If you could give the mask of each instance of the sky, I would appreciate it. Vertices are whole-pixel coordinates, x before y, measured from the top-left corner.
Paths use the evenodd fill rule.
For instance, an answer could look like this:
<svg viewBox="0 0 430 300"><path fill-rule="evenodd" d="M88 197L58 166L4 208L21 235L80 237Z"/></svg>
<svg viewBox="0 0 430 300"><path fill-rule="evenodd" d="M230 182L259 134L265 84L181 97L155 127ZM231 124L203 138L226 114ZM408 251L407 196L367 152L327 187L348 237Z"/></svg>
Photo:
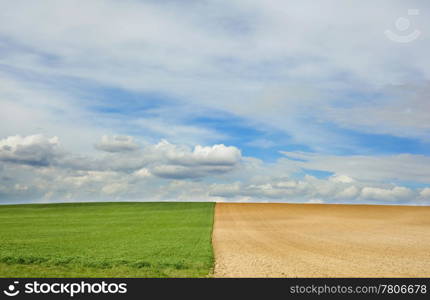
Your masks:
<svg viewBox="0 0 430 300"><path fill-rule="evenodd" d="M12 1L0 0L0 204L99 201L214 201L430 205L430 17L430 3L424 0L418 1L284 0L238 0L232 1L156 0L76 0Z"/></svg>

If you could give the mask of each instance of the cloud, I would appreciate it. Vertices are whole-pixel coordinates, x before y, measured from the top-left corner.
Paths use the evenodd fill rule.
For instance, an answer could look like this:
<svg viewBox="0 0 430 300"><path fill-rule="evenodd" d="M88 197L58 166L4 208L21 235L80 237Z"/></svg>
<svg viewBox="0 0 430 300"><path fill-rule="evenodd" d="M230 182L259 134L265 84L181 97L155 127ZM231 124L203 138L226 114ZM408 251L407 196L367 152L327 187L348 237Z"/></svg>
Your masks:
<svg viewBox="0 0 430 300"><path fill-rule="evenodd" d="M393 136L410 138L415 137L427 142L430 131L430 120L428 116L430 113L430 103L426 100L430 91L430 82L427 80L421 83L410 83L398 85L389 85L382 87L376 92L384 96L381 97L375 97L367 101L358 101L352 102L345 106L328 106L324 108L325 112L324 117L328 122L334 123L341 127L360 131L372 134L387 134ZM364 114L367 118L363 118Z"/></svg>
<svg viewBox="0 0 430 300"><path fill-rule="evenodd" d="M427 199L430 199L430 187L428 187L423 189L422 190L420 193L420 196Z"/></svg>
<svg viewBox="0 0 430 300"><path fill-rule="evenodd" d="M141 150L132 137L118 136L111 137L103 136L101 142L95 147L108 153L104 155L85 155L59 150L59 139L55 137L49 138L42 135L35 135L26 137L14 136L0 140L0 160L5 162L38 166L53 166L61 169L73 171L87 171L86 175L76 177L71 180L85 181L99 179L101 174L111 174L108 172L120 172L131 173L141 178L153 175L164 178L176 179L199 178L227 173L238 167L241 161L241 151L236 147L221 145L205 146L197 145L192 149L187 146L172 144L165 140L153 145L147 145Z"/></svg>
<svg viewBox="0 0 430 300"><path fill-rule="evenodd" d="M380 155L376 156L366 155L328 155L306 152L282 152L288 159L285 163L289 164L298 168L311 169L331 172L364 181L383 181L387 182L395 180L400 181L419 182L426 183L430 182L430 169L426 166L430 165L430 157L423 155L404 154L394 155Z"/></svg>
<svg viewBox="0 0 430 300"><path fill-rule="evenodd" d="M79 5L58 1L44 1L43 5L27 4L25 11L20 3L8 3L0 16L0 35L5 46L0 62L8 68L7 77L18 74L33 74L34 81L44 79L48 82L49 90L61 91L67 85L58 81L73 78L88 85L94 84L142 93L155 92L193 108L202 107L216 111L221 111L284 131L297 143L303 143L314 149L351 149L351 137L321 125L331 124L359 131L425 139L429 131L427 96L430 65L427 57L428 39L422 38L405 46L387 40L382 32L393 27L396 19L413 4L425 11L429 6L421 1L407 4L401 1L382 1L376 8L371 2L354 5L340 1L326 1L323 5L308 1L270 1L270 6L257 1L220 1L199 3L192 0L179 6L176 1L161 2L153 1L79 1ZM189 135L193 143L201 143L210 129L172 121L166 123L179 126L164 127L165 116L151 116L130 121L140 122L160 138L173 138L170 132L177 132ZM421 15L410 20L416 28L429 28L429 20ZM176 108L170 108L169 116L177 114ZM271 145L263 141L257 141L257 145ZM48 9L51 13L44 18L40 18ZM326 139L331 141L328 148Z"/></svg>
<svg viewBox="0 0 430 300"><path fill-rule="evenodd" d="M95 148L102 151L111 152L127 152L137 150L139 147L139 145L135 143L133 137L129 136L116 136L110 137L105 135L104 137L103 135L101 142L95 145Z"/></svg>
<svg viewBox="0 0 430 300"><path fill-rule="evenodd" d="M165 178L181 179L188 178L197 178L206 176L226 173L232 170L238 166L241 160L241 151L235 147L222 145L204 146L196 145L192 151L187 147L174 145L164 140L152 147L150 151L159 155L165 163L160 165L156 165L149 169L151 173L157 176Z"/></svg>
<svg viewBox="0 0 430 300"><path fill-rule="evenodd" d="M330 179L318 179L312 176L306 175L300 180L273 178L269 181L262 181L258 183L238 182L227 184L214 184L210 186L209 195L233 200L246 198L251 201L294 202L308 203L311 199L317 199L325 203L377 203L382 204L397 203L421 203L424 197L421 191L421 199L418 191L402 186L391 185L387 188L385 184L364 182L357 181L349 182L334 181Z"/></svg>
<svg viewBox="0 0 430 300"><path fill-rule="evenodd" d="M211 187L210 194L214 196L230 198L244 197L248 197L251 199L270 199L273 201L290 201L292 200L301 202L306 201L310 198L314 198L320 196L325 197L330 196L334 196L334 190L330 191L326 188L329 187L334 188L335 185L326 180L318 180L308 175L304 180L283 180L275 178L268 182L250 183L241 183L237 182L232 184L215 184Z"/></svg>
<svg viewBox="0 0 430 300"><path fill-rule="evenodd" d="M387 189L371 187L364 187L361 192L361 197L365 199L375 200L392 201L398 201L410 199L414 196L414 192L408 188L402 187L395 187L391 189Z"/></svg>
<svg viewBox="0 0 430 300"><path fill-rule="evenodd" d="M204 176L205 174L200 170L193 169L182 166L174 165L163 165L159 166L155 166L151 171L151 174L164 178L171 179L177 179L198 178Z"/></svg>
<svg viewBox="0 0 430 300"><path fill-rule="evenodd" d="M163 141L131 151L107 152L97 152L90 154L77 154L61 148L58 137L32 136L13 136L0 140L1 149L0 172L0 198L4 201L82 201L117 200L153 200L247 201L298 202L321 201L325 203L382 203L425 204L430 200L428 188L414 190L404 186L375 181L362 180L359 176L352 178L344 172L335 174L327 178L318 178L305 173L299 180L293 170L300 171L300 165L291 166L291 162L304 162L281 159L273 163L265 163L255 158L242 156L240 149L232 146L218 145L207 146L197 145L193 147L178 145ZM310 159L308 154L296 153L292 156ZM120 141L130 141L130 139L120 139Z"/></svg>
<svg viewBox="0 0 430 300"><path fill-rule="evenodd" d="M151 176L151 175L150 171L146 168L142 168L138 170L133 173L134 175L138 177L142 177L142 178Z"/></svg>
<svg viewBox="0 0 430 300"><path fill-rule="evenodd" d="M160 109L155 112L161 114L164 118L155 118L153 117L141 118L132 121L133 126L151 134L158 136L162 136L165 139L181 143L199 143L203 141L209 141L225 139L226 135L212 129L206 128L202 126L188 125L183 124L184 120L181 120L181 117L186 119L188 112L180 107L173 108L168 108ZM169 121L163 120L164 119L173 119Z"/></svg>
<svg viewBox="0 0 430 300"><path fill-rule="evenodd" d="M357 196L359 195L360 191L356 186L350 186L341 191L336 195L337 198L342 199L353 199Z"/></svg>
<svg viewBox="0 0 430 300"><path fill-rule="evenodd" d="M320 204L324 203L324 200L320 199L311 199L306 203L313 204Z"/></svg>
<svg viewBox="0 0 430 300"><path fill-rule="evenodd" d="M4 139L0 140L0 161L37 166L47 166L55 162L60 154L58 137L47 138L42 135L32 135L23 137L19 136L11 136Z"/></svg>
<svg viewBox="0 0 430 300"><path fill-rule="evenodd" d="M109 181L113 179L117 179L119 174L116 173L112 171L85 171L79 170L71 176L65 176L64 181L68 183L77 187L81 187L88 184L95 183L102 183L102 184Z"/></svg>
<svg viewBox="0 0 430 300"><path fill-rule="evenodd" d="M235 147L230 146L226 146L222 144L210 146L204 146L196 145L192 152L186 147L179 147L171 144L164 140L156 145L154 149L163 153L170 163L187 166L198 165L204 165L209 166L213 165L226 166L233 166L239 163L241 158L241 151Z"/></svg>
<svg viewBox="0 0 430 300"><path fill-rule="evenodd" d="M60 0L48 0L41 3L4 2L0 15L0 136L0 198L5 199L114 199L173 199L303 201L318 199L327 202L393 202L416 203L417 199L428 199L427 188L412 189L413 193L404 190L410 184L429 185L430 179L427 141L430 132L428 95L430 78L429 39L424 36L406 46L387 40L382 32L393 28L395 20L412 6L426 12L430 6L422 1L381 0L376 7L371 1L355 5L341 0L327 0L323 4L308 0L269 0L269 4L254 0L224 1L124 1L102 0L69 2ZM429 19L422 14L410 18L411 27L422 30L430 27ZM327 171L335 175L322 179L306 175L309 170ZM280 142L288 151L285 158L276 160ZM395 146L389 141L401 139ZM247 130L238 130L244 123Z"/></svg>
<svg viewBox="0 0 430 300"><path fill-rule="evenodd" d="M113 183L111 184L106 185L102 188L102 192L108 195L118 195L118 194L126 191L128 187L129 186L125 183Z"/></svg>
<svg viewBox="0 0 430 300"><path fill-rule="evenodd" d="M355 180L350 177L345 175L334 175L329 178L329 179L334 182L343 183L351 183Z"/></svg>

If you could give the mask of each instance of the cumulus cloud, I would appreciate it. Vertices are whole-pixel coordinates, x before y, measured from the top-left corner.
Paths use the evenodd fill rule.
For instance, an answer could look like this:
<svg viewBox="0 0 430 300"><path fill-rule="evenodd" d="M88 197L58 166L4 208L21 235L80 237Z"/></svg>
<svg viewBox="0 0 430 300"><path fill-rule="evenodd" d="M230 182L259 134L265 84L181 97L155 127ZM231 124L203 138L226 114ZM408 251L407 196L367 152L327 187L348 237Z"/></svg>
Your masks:
<svg viewBox="0 0 430 300"><path fill-rule="evenodd" d="M153 145L146 145L143 149L138 148L137 144L131 137L117 136L111 138L103 135L101 143L97 144L97 148L108 153L104 154L80 154L59 150L59 139L55 137L49 138L42 135L25 136L13 136L0 140L0 161L23 165L42 166L46 167L50 166L64 172L74 172L72 176L67 176L66 182L78 187L87 183L110 181L113 177L117 177L121 174L126 177L130 174L141 179L153 176L169 179L193 179L219 175L230 172L239 166L241 161L241 151L236 147L221 145L205 146L197 145L193 148L183 145L171 144L165 140ZM110 191L115 189L106 187L105 189Z"/></svg>
<svg viewBox="0 0 430 300"><path fill-rule="evenodd" d="M332 180L330 181L341 183L350 183L354 182L354 178L353 180L351 177L344 175L334 175L328 179Z"/></svg>
<svg viewBox="0 0 430 300"><path fill-rule="evenodd" d="M132 174L136 176L139 177L147 177L151 176L151 174L147 168L143 168L139 169Z"/></svg>
<svg viewBox="0 0 430 300"><path fill-rule="evenodd" d="M59 145L59 139L56 137L48 138L42 135L32 135L30 136L11 136L0 140L0 161L23 164L39 166L47 166L53 163L57 159L60 154Z"/></svg>
<svg viewBox="0 0 430 300"><path fill-rule="evenodd" d="M375 200L394 201L398 201L410 199L414 196L414 192L410 189L405 187L396 187L389 189L370 187L364 187L361 192L361 197L365 199Z"/></svg>
<svg viewBox="0 0 430 300"><path fill-rule="evenodd" d="M163 178L172 179L178 179L197 178L202 176L203 174L194 169L191 169L183 166L173 165L162 165L160 166L156 166L152 168L151 173L155 175Z"/></svg>
<svg viewBox="0 0 430 300"><path fill-rule="evenodd" d="M214 184L210 186L209 195L233 200L238 199L259 200L278 202L278 201L297 202L308 202L313 199L317 199L323 202L332 203L379 203L383 204L396 203L417 203L420 201L418 192L403 186L393 186L387 187L380 183L374 183L369 186L369 182L361 182L357 181L349 182L334 181L330 179L320 179L307 175L301 180L291 180L273 178L269 181L257 183L236 182L229 184Z"/></svg>
<svg viewBox="0 0 430 300"><path fill-rule="evenodd" d="M305 174L298 180L293 170L300 170L299 166L290 167L289 160L281 159L274 163L265 163L252 157L243 157L237 147L221 145L205 146L197 145L191 148L185 145L177 145L164 141L132 151L127 151L87 154L77 154L63 150L58 155L59 139L40 135L24 137L11 137L1 140L0 180L0 199L12 201L13 199L39 201L94 201L110 199L115 200L154 200L247 201L292 202L357 203L415 203L424 204L430 201L430 188L415 190L405 187L382 182L361 180L360 176L353 178L342 172L326 178L319 178ZM32 156L28 156L29 148ZM23 147L24 151L17 151Z"/></svg>
<svg viewBox="0 0 430 300"><path fill-rule="evenodd" d="M350 186L340 191L336 196L337 198L344 199L352 199L356 197L359 194L360 190L355 186Z"/></svg>
<svg viewBox="0 0 430 300"><path fill-rule="evenodd" d="M210 194L214 196L232 198L241 197L248 197L252 199L270 199L276 201L289 201L293 200L301 202L306 201L310 198L314 198L319 196L324 197L334 196L335 185L326 180L319 180L310 176L304 178L304 180L282 180L274 178L269 182L251 183L218 184L215 184L211 187Z"/></svg>
<svg viewBox="0 0 430 300"><path fill-rule="evenodd" d="M125 152L137 150L140 146L134 141L133 137L129 136L116 136L110 137L106 135L102 137L101 142L95 145L95 148L102 151L111 152Z"/></svg>
<svg viewBox="0 0 430 300"><path fill-rule="evenodd" d="M224 144L209 146L205 146L196 145L192 151L187 147L174 145L164 140L154 146L153 149L162 153L167 159L167 160L173 164L188 166L197 165L214 165L231 166L237 164L241 158L241 151L235 147L222 145Z"/></svg>
<svg viewBox="0 0 430 300"><path fill-rule="evenodd" d="M209 166L198 166L188 167L177 165L160 165L155 167L151 169L151 173L156 176L169 179L176 179L199 178L206 177L212 175L223 174L228 172L232 170L232 167L226 166L219 166L215 165Z"/></svg>
<svg viewBox="0 0 430 300"><path fill-rule="evenodd" d="M150 163L149 169L152 174L159 177L175 179L196 178L225 173L231 171L238 166L241 160L241 151L235 147L222 145L204 146L196 145L192 151L189 147L174 145L164 140L159 143L146 149L146 153L158 159L160 163Z"/></svg>

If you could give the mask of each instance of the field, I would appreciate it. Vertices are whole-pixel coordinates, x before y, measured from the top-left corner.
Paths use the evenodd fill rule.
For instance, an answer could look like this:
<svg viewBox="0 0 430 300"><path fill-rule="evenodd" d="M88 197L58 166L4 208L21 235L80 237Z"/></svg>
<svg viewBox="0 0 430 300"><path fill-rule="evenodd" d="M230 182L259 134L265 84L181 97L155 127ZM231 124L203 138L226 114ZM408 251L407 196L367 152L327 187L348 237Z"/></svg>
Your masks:
<svg viewBox="0 0 430 300"><path fill-rule="evenodd" d="M213 239L216 262L214 276L219 277L430 277L430 207L349 205L274 204L250 204L220 203L216 205Z"/></svg>
<svg viewBox="0 0 430 300"><path fill-rule="evenodd" d="M224 203L181 203L97 203L10 205L0 206L0 277L246 277L430 277L430 207L356 205L278 204Z"/></svg>
<svg viewBox="0 0 430 300"><path fill-rule="evenodd" d="M0 206L0 277L206 277L211 273L213 262L211 239L214 203L87 203L85 204L45 204L6 206Z"/></svg>

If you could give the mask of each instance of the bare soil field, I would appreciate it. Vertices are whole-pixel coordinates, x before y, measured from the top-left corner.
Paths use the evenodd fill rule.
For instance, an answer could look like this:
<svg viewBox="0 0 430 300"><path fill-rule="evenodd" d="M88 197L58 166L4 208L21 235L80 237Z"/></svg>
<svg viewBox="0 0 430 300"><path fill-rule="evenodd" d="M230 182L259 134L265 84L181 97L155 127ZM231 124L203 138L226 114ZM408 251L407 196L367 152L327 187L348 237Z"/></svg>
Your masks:
<svg viewBox="0 0 430 300"><path fill-rule="evenodd" d="M217 203L215 210L215 221L213 235L213 242L216 262L214 273L214 277L430 277L430 207L351 205L289 204L267 204Z"/></svg>

